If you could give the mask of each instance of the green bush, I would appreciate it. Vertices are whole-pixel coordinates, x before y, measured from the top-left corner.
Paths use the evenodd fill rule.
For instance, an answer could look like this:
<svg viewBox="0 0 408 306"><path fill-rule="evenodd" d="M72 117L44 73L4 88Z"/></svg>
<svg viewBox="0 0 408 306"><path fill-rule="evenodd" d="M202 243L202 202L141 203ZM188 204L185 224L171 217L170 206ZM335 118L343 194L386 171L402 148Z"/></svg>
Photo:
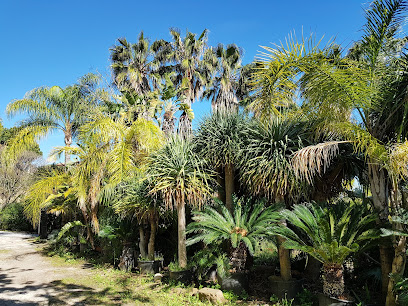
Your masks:
<svg viewBox="0 0 408 306"><path fill-rule="evenodd" d="M25 231L32 232L33 228L29 221L26 218L23 212L24 209L22 205L18 203L13 203L0 210L0 229L2 230L21 231Z"/></svg>

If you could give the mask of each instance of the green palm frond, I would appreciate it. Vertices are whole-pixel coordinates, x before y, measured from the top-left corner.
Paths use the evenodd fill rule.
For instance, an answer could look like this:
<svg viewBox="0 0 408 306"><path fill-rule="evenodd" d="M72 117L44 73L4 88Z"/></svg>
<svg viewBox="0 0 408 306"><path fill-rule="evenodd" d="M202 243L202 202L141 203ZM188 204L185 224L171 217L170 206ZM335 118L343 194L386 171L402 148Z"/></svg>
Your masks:
<svg viewBox="0 0 408 306"><path fill-rule="evenodd" d="M187 240L187 245L191 245L201 241L207 245L214 244L218 245L225 241L230 241L234 249L237 248L242 241L246 246L251 254L255 252L256 244L260 240L274 234L273 229L280 220L280 216L276 206L266 208L264 202L259 202L254 205L252 209L250 203L236 198L234 198L235 205L232 213L223 205L218 204L214 207L207 207L201 211L199 210L193 211L193 222L188 225L186 234L195 234Z"/></svg>
<svg viewBox="0 0 408 306"><path fill-rule="evenodd" d="M364 205L356 202L339 202L336 204L332 204L325 207L309 204L295 205L292 211L286 209L281 211L281 216L289 222L294 228L294 230L282 225L278 231L280 235L286 239L284 246L290 249L295 249L303 251L314 257L321 262L331 264L342 264L349 255L365 248L372 241L379 237L379 233L375 229L376 216L366 209Z"/></svg>

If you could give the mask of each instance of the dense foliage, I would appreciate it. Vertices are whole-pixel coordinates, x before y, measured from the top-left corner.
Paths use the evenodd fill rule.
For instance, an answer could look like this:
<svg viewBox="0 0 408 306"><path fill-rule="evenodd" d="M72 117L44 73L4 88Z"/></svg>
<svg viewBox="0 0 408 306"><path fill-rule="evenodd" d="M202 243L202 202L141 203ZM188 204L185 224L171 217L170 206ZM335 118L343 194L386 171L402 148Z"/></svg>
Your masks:
<svg viewBox="0 0 408 306"><path fill-rule="evenodd" d="M156 251L167 253L166 264L175 258L180 271L194 267L201 282L212 269L225 276L224 269L229 267L231 275L249 275L253 257L266 255L265 247L279 260L280 281L291 282L298 275L312 278L312 266L323 267L322 287L315 279L308 283L311 289L336 298L352 298L361 293L373 293L365 302L379 298L388 306L404 302L407 296L405 267L407 243L408 113L408 59L405 50L408 40L401 34L408 3L403 0L375 0L368 6L361 39L348 50L332 42L322 47L313 37L298 40L292 35L285 44L266 48L253 63L243 66L243 52L236 44L207 46L208 29L199 34L170 29L171 41L160 39L151 43L142 31L134 44L122 37L110 51L112 77L111 84L101 85L101 76L89 74L79 79L77 83L63 88L57 86L36 88L26 94L24 98L10 102L7 108L8 115L23 114L27 116L18 128L6 129L0 126L0 208L0 226L4 229L27 229L22 213L43 232L46 215L58 215L55 226L59 233L53 236L55 249L89 254L130 270L134 268L136 252L140 260L161 258ZM65 163L36 167L33 163L33 151L38 153L37 141L56 129L63 132L65 145L52 151L53 157L65 156ZM211 99L212 111L193 131L194 101ZM362 276L353 271L366 264L381 269L381 283L358 283ZM356 290L348 291L345 284L355 282Z"/></svg>

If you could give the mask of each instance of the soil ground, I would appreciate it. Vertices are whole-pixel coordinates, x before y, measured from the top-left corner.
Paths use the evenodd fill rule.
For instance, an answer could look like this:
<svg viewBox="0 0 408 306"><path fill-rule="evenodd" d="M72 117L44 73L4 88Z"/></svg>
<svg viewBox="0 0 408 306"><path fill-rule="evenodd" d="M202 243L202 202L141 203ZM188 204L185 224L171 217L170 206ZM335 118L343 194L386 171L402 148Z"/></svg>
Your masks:
<svg viewBox="0 0 408 306"><path fill-rule="evenodd" d="M50 300L65 294L67 290L78 290L78 288L66 288L62 284L62 279L68 277L73 278L86 276L87 270L76 267L56 267L49 258L43 257L38 250L39 245L35 243L35 235L22 233L6 232L0 231L0 305L8 306L11 305L48 305ZM75 304L75 300L70 300L67 304Z"/></svg>

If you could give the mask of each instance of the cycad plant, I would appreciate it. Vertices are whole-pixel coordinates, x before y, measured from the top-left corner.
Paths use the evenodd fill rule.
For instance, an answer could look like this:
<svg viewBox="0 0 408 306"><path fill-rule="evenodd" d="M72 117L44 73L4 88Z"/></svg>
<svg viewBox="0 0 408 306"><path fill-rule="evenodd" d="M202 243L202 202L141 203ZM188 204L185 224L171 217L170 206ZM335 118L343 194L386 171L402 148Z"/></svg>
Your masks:
<svg viewBox="0 0 408 306"><path fill-rule="evenodd" d="M378 237L378 232L375 228L376 216L368 211L364 205L355 202L347 203L344 202L323 207L315 204L303 204L295 205L291 211L286 209L281 211L281 216L287 220L291 227L280 226L280 235L287 239L284 243L284 248L299 250L304 252L323 263L323 293L329 296L338 297L343 296L345 290L343 272L343 264L348 257L366 247L372 239Z"/></svg>
<svg viewBox="0 0 408 306"><path fill-rule="evenodd" d="M192 233L196 234L192 238L188 239L187 244L191 245L201 241L208 245L216 245L220 246L223 242L227 241L231 243L230 258L230 264L233 272L240 272L246 269L248 253L253 256L257 243L262 239L269 237L272 230L280 220L280 216L275 207L266 207L263 202L256 203L252 208L249 201L245 201L235 198L235 204L234 211L230 212L224 205L218 205L214 207L208 207L201 211L193 211L193 218L194 222L190 223L187 228L187 233Z"/></svg>

